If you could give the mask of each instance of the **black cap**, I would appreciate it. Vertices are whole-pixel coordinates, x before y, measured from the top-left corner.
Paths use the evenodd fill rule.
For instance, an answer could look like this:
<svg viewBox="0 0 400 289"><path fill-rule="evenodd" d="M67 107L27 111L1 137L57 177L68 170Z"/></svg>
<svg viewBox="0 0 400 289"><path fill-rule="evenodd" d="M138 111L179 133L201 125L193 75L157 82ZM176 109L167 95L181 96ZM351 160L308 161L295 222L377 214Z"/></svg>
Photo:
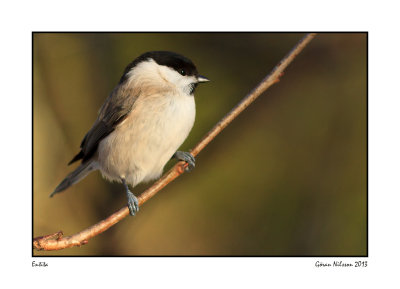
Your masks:
<svg viewBox="0 0 400 289"><path fill-rule="evenodd" d="M167 66L175 70L182 75L186 75L190 76L194 75L197 76L198 74L197 70L195 66L191 60L179 54L173 52L165 51L150 51L152 52L147 52L141 55L131 62L125 69L123 75L120 80L120 83L124 82L127 78L127 74L138 64L149 59L153 59L157 64Z"/></svg>

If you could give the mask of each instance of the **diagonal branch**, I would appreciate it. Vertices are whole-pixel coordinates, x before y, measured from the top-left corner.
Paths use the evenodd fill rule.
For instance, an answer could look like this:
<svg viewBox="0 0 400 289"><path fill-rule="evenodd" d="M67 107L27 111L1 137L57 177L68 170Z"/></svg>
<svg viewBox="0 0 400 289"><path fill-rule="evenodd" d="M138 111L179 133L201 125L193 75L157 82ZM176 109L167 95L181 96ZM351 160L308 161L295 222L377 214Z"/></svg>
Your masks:
<svg viewBox="0 0 400 289"><path fill-rule="evenodd" d="M260 95L279 80L286 68L311 40L315 37L316 33L309 33L298 42L297 44L273 70L261 82L258 86L245 97L241 101L238 105L231 110L226 116L213 127L191 151L193 156L197 155L230 123L248 106ZM92 226L80 232L73 235L64 237L62 231L52 234L34 238L33 243L34 250L58 250L75 246L80 246L88 243L89 239L103 232L126 217L129 213L129 208L125 206L107 218ZM138 201L140 206L146 202L165 186L182 174L187 166L186 162L178 162L173 168L138 197Z"/></svg>

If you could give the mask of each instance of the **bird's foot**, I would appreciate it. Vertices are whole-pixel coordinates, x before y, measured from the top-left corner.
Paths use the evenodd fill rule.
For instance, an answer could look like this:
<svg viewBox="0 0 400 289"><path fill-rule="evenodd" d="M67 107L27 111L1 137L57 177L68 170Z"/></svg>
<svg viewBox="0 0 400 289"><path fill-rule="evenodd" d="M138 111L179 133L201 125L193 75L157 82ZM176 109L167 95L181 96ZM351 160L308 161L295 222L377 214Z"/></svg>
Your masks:
<svg viewBox="0 0 400 289"><path fill-rule="evenodd" d="M189 172L194 169L195 165L195 159L193 155L191 153L182 151L178 151L172 156L181 161L184 161L189 164L185 170Z"/></svg>
<svg viewBox="0 0 400 289"><path fill-rule="evenodd" d="M129 211L131 216L134 216L139 210L139 205L137 197L129 190L127 192L128 205Z"/></svg>
<svg viewBox="0 0 400 289"><path fill-rule="evenodd" d="M134 216L139 210L139 205L137 197L130 191L128 186L126 183L125 179L122 179L122 182L126 190L126 193L128 201L128 205L129 211L131 216Z"/></svg>

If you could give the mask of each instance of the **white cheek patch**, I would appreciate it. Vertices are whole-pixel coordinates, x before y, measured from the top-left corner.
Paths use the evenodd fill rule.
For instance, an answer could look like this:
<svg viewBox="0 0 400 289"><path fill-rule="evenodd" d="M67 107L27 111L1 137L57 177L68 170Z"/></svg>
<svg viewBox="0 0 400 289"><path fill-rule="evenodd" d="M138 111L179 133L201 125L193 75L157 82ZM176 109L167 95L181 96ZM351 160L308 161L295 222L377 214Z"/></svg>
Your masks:
<svg viewBox="0 0 400 289"><path fill-rule="evenodd" d="M179 83L179 82L183 76L181 76L178 72L173 69L169 67L163 66L158 66L158 71L160 76L168 82L174 84Z"/></svg>
<svg viewBox="0 0 400 289"><path fill-rule="evenodd" d="M129 82L133 81L141 84L146 83L152 86L157 86L157 84L161 88L166 86L172 88L170 89L175 89L184 94L191 95L196 87L197 79L195 76L183 76L173 69L169 67L161 65L158 65L153 59L143 62L139 64L133 69L128 73L128 80Z"/></svg>
<svg viewBox="0 0 400 289"><path fill-rule="evenodd" d="M183 76L180 74L175 70L169 67L163 66L159 66L159 71L161 78L166 79L164 80L168 82L168 84L173 85L179 90L189 95L192 94L193 91L197 82L196 77L192 76Z"/></svg>
<svg viewBox="0 0 400 289"><path fill-rule="evenodd" d="M135 67L128 73L128 81L131 82L133 81L139 83L155 81L157 80L158 72L157 73L159 66L154 60L148 60L150 61L145 61L140 63Z"/></svg>

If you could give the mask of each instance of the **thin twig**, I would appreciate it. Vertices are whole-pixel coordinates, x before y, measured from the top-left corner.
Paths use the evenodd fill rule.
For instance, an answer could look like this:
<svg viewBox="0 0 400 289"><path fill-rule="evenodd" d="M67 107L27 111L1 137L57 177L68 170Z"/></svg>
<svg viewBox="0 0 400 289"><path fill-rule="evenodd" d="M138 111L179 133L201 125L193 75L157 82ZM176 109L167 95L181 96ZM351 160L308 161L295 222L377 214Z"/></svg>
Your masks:
<svg viewBox="0 0 400 289"><path fill-rule="evenodd" d="M198 155L206 146L210 142L249 105L260 95L276 82L278 82L283 73L286 68L311 40L315 37L316 33L309 33L298 42L298 43L272 71L269 75L265 77L257 87L252 91L204 136L200 142L191 150L193 156ZM61 231L53 234L34 238L33 243L33 247L38 250L58 250L75 246L80 246L86 244L89 239L103 232L126 217L129 213L129 209L126 205L118 211L107 218L92 226L76 234L70 236L64 237ZM138 197L139 205L143 204L169 183L182 174L187 166L186 162L178 162L173 168Z"/></svg>

